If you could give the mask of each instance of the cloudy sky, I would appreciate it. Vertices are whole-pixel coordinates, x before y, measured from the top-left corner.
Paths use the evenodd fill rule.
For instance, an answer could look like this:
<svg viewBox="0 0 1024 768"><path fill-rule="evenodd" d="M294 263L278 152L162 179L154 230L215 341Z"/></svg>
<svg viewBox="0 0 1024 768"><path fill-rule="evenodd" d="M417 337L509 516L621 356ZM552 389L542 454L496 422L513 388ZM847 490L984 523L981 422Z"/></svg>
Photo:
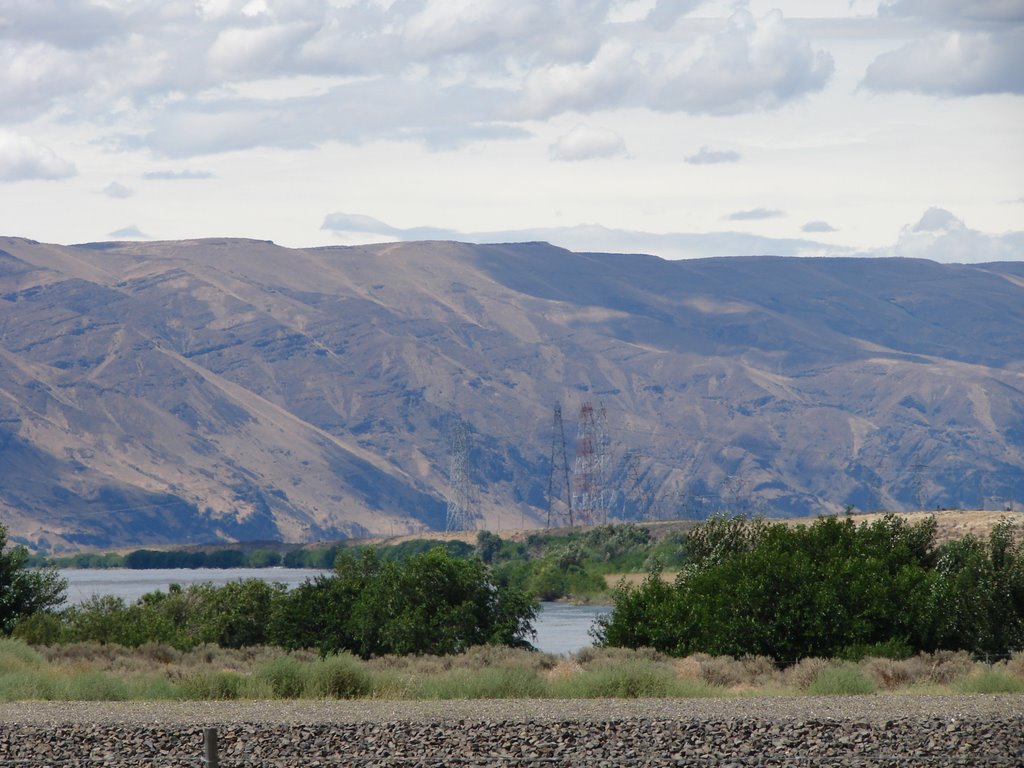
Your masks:
<svg viewBox="0 0 1024 768"><path fill-rule="evenodd" d="M62 243L119 239L245 236L301 247L435 236L482 241L544 239L577 249L645 251L675 257L745 253L906 255L965 262L1024 258L1024 0L216 0L0 0L0 233Z"/></svg>

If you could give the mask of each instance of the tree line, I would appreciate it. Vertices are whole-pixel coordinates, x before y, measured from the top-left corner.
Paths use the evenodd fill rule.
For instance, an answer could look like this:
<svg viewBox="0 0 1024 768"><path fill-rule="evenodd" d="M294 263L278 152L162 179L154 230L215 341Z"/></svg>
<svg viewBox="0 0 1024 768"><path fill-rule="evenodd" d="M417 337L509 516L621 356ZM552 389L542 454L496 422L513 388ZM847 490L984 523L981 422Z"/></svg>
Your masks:
<svg viewBox="0 0 1024 768"><path fill-rule="evenodd" d="M37 646L87 641L135 647L148 643L162 643L185 651L207 643L229 648L269 645L288 649L315 648L325 655L345 651L365 657L393 654L456 654L476 645L493 644L527 646L538 607L534 600L518 590L496 586L480 559L457 559L439 547L399 562L382 560L373 549L340 554L333 573L310 580L290 591L283 585L258 579L241 580L217 587L207 582L148 593L130 604L115 596L94 596L82 604L61 609L26 605L10 625L13 635Z"/></svg>
<svg viewBox="0 0 1024 768"><path fill-rule="evenodd" d="M63 607L65 586L54 569L31 570L24 548L5 549L6 533L0 525L0 631L39 644L93 641L131 646L162 642L184 650L208 643L229 647L261 645L351 652L366 657L395 653L456 653L476 644L527 645L538 609L536 598L557 596L572 590L603 589L603 574L610 569L651 571L641 586L620 585L612 593L612 609L591 631L599 646L650 647L671 655L763 655L787 663L813 656L857 659L866 655L898 657L939 650L964 650L993 657L1024 649L1024 545L1010 521L1000 521L985 539L970 536L938 543L934 517L913 525L894 515L867 524L829 516L793 527L760 519L714 517L687 532L654 542L646 529L635 525L603 526L562 536L538 533L516 542L482 531L475 544L414 541L379 549L342 549L335 554L332 571L292 590L254 578L219 587L201 584L150 593L130 604L117 597L97 596L79 606ZM673 583L661 576L665 562L679 569Z"/></svg>
<svg viewBox="0 0 1024 768"><path fill-rule="evenodd" d="M1001 656L1024 648L1024 541L1015 540L1013 524L1000 520L986 540L970 536L938 544L934 517L913 525L892 514L871 524L827 516L797 527L738 517L717 517L693 530L687 538L687 563L672 584L655 572L637 588L623 584L615 591L613 612L598 622L594 632L596 641L605 646L650 647L671 655L764 655L786 664L807 657L861 658L866 655L898 657L939 650L967 650L979 655Z"/></svg>

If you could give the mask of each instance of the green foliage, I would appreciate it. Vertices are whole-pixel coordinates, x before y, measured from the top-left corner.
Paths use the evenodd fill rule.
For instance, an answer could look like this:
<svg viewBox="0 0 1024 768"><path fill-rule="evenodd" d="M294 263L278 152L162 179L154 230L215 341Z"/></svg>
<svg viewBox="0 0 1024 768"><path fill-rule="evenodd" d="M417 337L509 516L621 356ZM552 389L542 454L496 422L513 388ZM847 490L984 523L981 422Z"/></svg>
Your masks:
<svg viewBox="0 0 1024 768"><path fill-rule="evenodd" d="M805 690L810 695L823 696L840 695L863 695L876 693L877 688L873 680L867 675L855 666L849 665L829 666L822 670Z"/></svg>
<svg viewBox="0 0 1024 768"><path fill-rule="evenodd" d="M1002 671L991 669L987 669L977 674L967 676L958 681L955 687L960 693L981 694L1013 694L1024 693L1024 681Z"/></svg>
<svg viewBox="0 0 1024 768"><path fill-rule="evenodd" d="M19 620L39 612L50 612L65 601L66 582L53 568L29 569L27 565L29 556L24 546L6 549L7 533L5 526L0 525L0 634L9 635Z"/></svg>
<svg viewBox="0 0 1024 768"><path fill-rule="evenodd" d="M275 567L281 565L282 561L282 555L274 550L266 549L257 549L249 554L247 559L246 566L253 568L258 568Z"/></svg>
<svg viewBox="0 0 1024 768"><path fill-rule="evenodd" d="M62 680L62 684L55 693L54 698L72 701L122 701L131 698L131 694L128 684L118 676L103 672L88 670Z"/></svg>
<svg viewBox="0 0 1024 768"><path fill-rule="evenodd" d="M416 698L449 700L454 699L486 699L541 698L547 694L547 687L536 671L519 667L498 667L475 670L457 669L421 680L416 689Z"/></svg>
<svg viewBox="0 0 1024 768"><path fill-rule="evenodd" d="M366 696L371 691L373 684L371 675L360 661L347 652L322 658L310 668L307 673L306 694L318 698L348 699Z"/></svg>
<svg viewBox="0 0 1024 768"><path fill-rule="evenodd" d="M0 638L0 674L6 674L12 672L42 667L44 661L43 657L23 641L6 638Z"/></svg>
<svg viewBox="0 0 1024 768"><path fill-rule="evenodd" d="M669 665L643 658L621 659L613 663L600 664L557 682L552 690L555 696L573 698L643 698L698 697L712 695L713 689L701 682L695 681L685 682L677 679Z"/></svg>
<svg viewBox="0 0 1024 768"><path fill-rule="evenodd" d="M62 614L59 638L63 643L91 641L135 647L146 643L163 643L183 650L207 643L233 648L269 643L268 629L287 593L284 585L267 583L260 579L247 579L216 587L208 583L193 584L184 589L175 584L166 592L159 591L148 593L131 605L114 596L94 596L81 605L69 608ZM35 628L27 626L25 634Z"/></svg>
<svg viewBox="0 0 1024 768"><path fill-rule="evenodd" d="M31 645L51 645L60 641L62 628L61 620L59 616L53 613L45 612L37 612L18 619L10 635Z"/></svg>
<svg viewBox="0 0 1024 768"><path fill-rule="evenodd" d="M55 689L53 679L45 670L35 669L21 669L8 672L0 672L0 701L39 700L49 700L54 698Z"/></svg>
<svg viewBox="0 0 1024 768"><path fill-rule="evenodd" d="M342 548L335 546L323 548L306 548L294 550L285 554L282 559L282 565L291 568L326 569L333 568L335 560Z"/></svg>
<svg viewBox="0 0 1024 768"><path fill-rule="evenodd" d="M265 682L276 698L301 698L306 688L307 680L307 671L303 664L292 656L283 656L268 662L261 666L254 674L256 680Z"/></svg>
<svg viewBox="0 0 1024 768"><path fill-rule="evenodd" d="M604 596L607 592L604 575L608 573L645 571L661 567L665 564L678 565L685 556L679 536L671 536L658 543L653 542L647 529L631 524L599 526L586 531L554 534L532 533L525 543L504 541L493 534L485 532L478 536L477 552L487 556L494 565L495 580L500 584L524 590L542 600L555 600L569 596L578 597Z"/></svg>
<svg viewBox="0 0 1024 768"><path fill-rule="evenodd" d="M605 645L634 647L651 646L669 654L766 655L786 664L810 656L857 658L866 653L900 656L939 649L964 649L977 653L1000 654L1024 646L1024 543L1015 543L1010 523L998 524L987 544L970 537L935 548L935 519L912 525L894 515L857 526L852 519L820 518L809 526L788 526L738 518L715 518L691 532L686 542L690 563L681 571L674 586L665 585L656 575L637 587L622 586L614 593L615 611L596 625L596 639Z"/></svg>
<svg viewBox="0 0 1024 768"><path fill-rule="evenodd" d="M180 686L183 697L188 699L203 700L231 700L239 698L243 688L244 678L236 672L221 670L203 670L191 674L181 680Z"/></svg>

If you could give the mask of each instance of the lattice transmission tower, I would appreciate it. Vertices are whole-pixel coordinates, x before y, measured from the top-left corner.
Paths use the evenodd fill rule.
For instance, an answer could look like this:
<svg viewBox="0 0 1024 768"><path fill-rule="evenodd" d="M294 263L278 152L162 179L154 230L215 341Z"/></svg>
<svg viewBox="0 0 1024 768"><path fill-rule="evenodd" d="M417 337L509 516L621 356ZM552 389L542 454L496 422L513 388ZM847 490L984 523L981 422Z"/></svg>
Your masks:
<svg viewBox="0 0 1024 768"><path fill-rule="evenodd" d="M574 522L572 495L566 449L566 441L561 406L554 405L548 495L548 510L547 527L566 525L573 528Z"/></svg>
<svg viewBox="0 0 1024 768"><path fill-rule="evenodd" d="M580 409L573 477L573 492L572 503L577 523L583 525L606 524L611 496L608 486L609 442L605 409L600 405L596 410L590 402L585 402Z"/></svg>
<svg viewBox="0 0 1024 768"><path fill-rule="evenodd" d="M446 531L455 531L476 530L479 518L479 513L474 502L469 476L470 435L468 426L460 419L455 425L452 433L449 472L449 494L446 517Z"/></svg>

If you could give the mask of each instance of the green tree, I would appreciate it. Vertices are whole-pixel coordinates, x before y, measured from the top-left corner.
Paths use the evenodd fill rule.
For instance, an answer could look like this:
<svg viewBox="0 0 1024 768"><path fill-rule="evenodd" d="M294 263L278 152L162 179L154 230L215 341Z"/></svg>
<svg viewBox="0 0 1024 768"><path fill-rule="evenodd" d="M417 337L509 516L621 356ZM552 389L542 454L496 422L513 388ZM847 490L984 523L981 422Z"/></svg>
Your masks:
<svg viewBox="0 0 1024 768"><path fill-rule="evenodd" d="M852 656L866 649L914 650L963 649L981 653L1003 653L1024 646L1024 549L1015 542L1009 525L998 526L987 545L970 537L935 548L935 519L912 525L894 515L857 526L852 519L825 518L797 527L731 518L714 519L694 530L686 542L691 558L671 588L653 577L637 588L622 586L615 593L615 610L597 625L597 639L606 645L651 646L668 653L761 654L786 662L809 656Z"/></svg>
<svg viewBox="0 0 1024 768"><path fill-rule="evenodd" d="M439 654L457 653L478 644L523 644L531 632L537 604L517 589L496 586L485 564L478 559L458 559L441 547L398 561L382 561L375 551L367 549L358 555L343 552L336 561L335 575L308 582L289 594L274 617L271 635L276 641L288 648L315 647L325 654L345 650L367 657L386 654L430 653Z"/></svg>
<svg viewBox="0 0 1024 768"><path fill-rule="evenodd" d="M6 635L10 634L18 620L36 613L53 611L64 602L67 584L51 566L33 570L27 567L29 556L25 547L7 548L7 529L0 524L0 633Z"/></svg>

